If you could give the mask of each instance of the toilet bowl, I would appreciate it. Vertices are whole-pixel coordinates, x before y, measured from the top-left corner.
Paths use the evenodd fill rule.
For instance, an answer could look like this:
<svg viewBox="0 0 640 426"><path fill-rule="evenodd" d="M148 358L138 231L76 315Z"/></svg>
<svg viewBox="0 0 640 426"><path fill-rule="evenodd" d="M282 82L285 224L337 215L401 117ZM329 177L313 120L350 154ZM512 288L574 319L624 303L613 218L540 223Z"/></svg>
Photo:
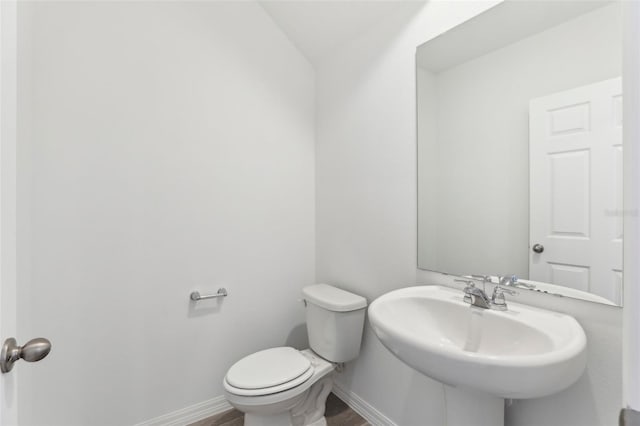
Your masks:
<svg viewBox="0 0 640 426"><path fill-rule="evenodd" d="M334 372L338 364L352 360L359 355L366 304L365 298L325 284L319 284L303 288L310 348L301 351L290 347L277 347L256 352L241 359L228 370L223 382L226 398L232 406L245 413L244 426L327 426L324 415L326 399L332 389Z"/></svg>
<svg viewBox="0 0 640 426"><path fill-rule="evenodd" d="M224 381L225 395L228 401L237 409L245 413L245 426L281 426L287 425L299 426L306 425L321 426L326 425L324 418L324 406L333 384L332 375L336 366L318 356L309 349L301 351L288 347L279 347L258 352L238 362L230 369ZM273 383L284 382L275 385L258 388L246 389L264 379L262 373L267 373ZM250 386L248 382L238 383L237 376L246 375L248 379L253 371L260 377ZM304 368L304 362L308 363L308 367L296 377L290 378ZM263 363L261 372L255 372L260 363ZM287 371L286 366L287 361L292 368ZM279 380L274 370L281 375ZM263 384L269 383L268 379Z"/></svg>

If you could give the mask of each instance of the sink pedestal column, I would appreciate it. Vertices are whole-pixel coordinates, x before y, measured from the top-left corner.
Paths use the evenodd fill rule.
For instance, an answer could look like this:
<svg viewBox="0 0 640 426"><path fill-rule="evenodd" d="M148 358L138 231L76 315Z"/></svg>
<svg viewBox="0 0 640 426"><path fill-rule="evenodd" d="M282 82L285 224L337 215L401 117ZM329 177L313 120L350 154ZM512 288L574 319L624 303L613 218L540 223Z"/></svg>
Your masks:
<svg viewBox="0 0 640 426"><path fill-rule="evenodd" d="M444 385L445 390L446 412L447 426L504 426L504 399L485 393L462 388Z"/></svg>

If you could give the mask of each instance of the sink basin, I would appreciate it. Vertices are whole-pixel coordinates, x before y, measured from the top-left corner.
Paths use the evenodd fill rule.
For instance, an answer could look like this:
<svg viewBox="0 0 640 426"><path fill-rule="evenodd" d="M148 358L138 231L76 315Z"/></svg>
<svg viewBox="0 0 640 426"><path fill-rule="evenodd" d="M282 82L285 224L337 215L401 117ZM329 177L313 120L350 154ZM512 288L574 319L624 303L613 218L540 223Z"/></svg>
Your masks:
<svg viewBox="0 0 640 426"><path fill-rule="evenodd" d="M535 398L555 393L573 384L582 374L586 365L586 336L578 322L570 316L508 301L508 311L498 311L472 307L463 301L463 293L459 290L438 286L418 286L393 291L376 299L369 307L369 319L374 331L383 344L402 361L425 375L451 386L468 388L502 398Z"/></svg>

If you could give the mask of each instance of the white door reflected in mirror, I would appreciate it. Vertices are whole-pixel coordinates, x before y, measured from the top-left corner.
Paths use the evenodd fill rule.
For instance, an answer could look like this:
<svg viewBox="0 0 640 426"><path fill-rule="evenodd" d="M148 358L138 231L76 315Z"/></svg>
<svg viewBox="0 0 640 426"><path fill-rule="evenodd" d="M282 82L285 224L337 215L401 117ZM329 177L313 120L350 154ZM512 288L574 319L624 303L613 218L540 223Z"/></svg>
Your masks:
<svg viewBox="0 0 640 426"><path fill-rule="evenodd" d="M535 99L530 102L530 241L537 243L545 248L536 252L534 245L530 254L529 275L530 280L552 283L595 294L618 304L622 304L622 215L615 212L622 212L622 83L620 77Z"/></svg>

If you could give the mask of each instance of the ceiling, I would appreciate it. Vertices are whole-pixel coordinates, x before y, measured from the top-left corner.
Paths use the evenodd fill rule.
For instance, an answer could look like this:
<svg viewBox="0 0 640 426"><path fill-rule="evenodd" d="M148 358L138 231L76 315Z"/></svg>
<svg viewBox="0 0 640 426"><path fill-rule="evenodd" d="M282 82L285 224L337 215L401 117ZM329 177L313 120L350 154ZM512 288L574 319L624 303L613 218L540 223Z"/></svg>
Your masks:
<svg viewBox="0 0 640 426"><path fill-rule="evenodd" d="M417 62L420 67L437 73L515 42L560 24L601 7L614 4L611 0L573 0L569 1L506 1L488 10L462 25L454 28L438 37L420 46L417 52ZM473 43L468 42L473 39Z"/></svg>
<svg viewBox="0 0 640 426"><path fill-rule="evenodd" d="M388 15L412 0L291 0L287 1L275 0L268 0L259 2L265 10L299 50L315 65L333 50L364 32Z"/></svg>

